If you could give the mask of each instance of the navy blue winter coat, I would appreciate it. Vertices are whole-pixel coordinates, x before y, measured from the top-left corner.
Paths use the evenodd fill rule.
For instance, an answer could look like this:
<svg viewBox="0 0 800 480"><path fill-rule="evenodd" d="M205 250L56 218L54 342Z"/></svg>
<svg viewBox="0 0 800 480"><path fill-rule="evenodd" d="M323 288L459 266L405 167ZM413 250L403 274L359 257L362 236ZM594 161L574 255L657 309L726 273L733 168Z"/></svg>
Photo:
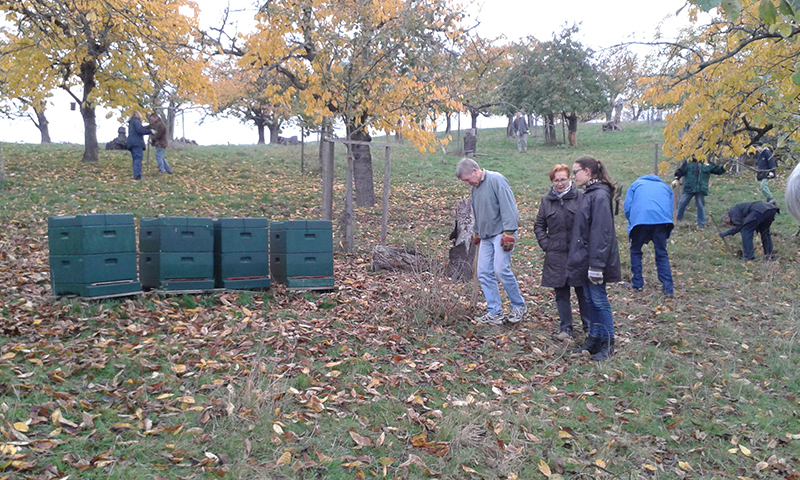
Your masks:
<svg viewBox="0 0 800 480"><path fill-rule="evenodd" d="M148 135L152 132L141 124L143 123L138 118L132 117L129 121L127 144L129 150L136 147L144 149L146 146L144 139L144 135Z"/></svg>

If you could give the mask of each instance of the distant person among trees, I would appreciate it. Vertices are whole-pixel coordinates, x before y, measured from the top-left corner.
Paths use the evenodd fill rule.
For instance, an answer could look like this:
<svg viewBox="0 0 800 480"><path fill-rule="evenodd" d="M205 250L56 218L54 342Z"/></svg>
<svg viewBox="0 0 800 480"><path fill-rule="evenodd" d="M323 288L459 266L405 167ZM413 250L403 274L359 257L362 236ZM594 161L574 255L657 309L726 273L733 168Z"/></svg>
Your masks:
<svg viewBox="0 0 800 480"><path fill-rule="evenodd" d="M577 146L577 135L578 117L575 112L573 112L566 117L568 124L568 141L570 146Z"/></svg>
<svg viewBox="0 0 800 480"><path fill-rule="evenodd" d="M635 291L641 291L644 284L642 272L642 246L652 241L655 254L657 276L662 285L662 294L669 296L673 296L673 282L669 258L667 250L667 242L673 228L673 216L674 198L672 189L656 175L646 175L639 178L631 184L627 191L624 202L624 212L629 224L628 231L630 243L630 259L632 276L631 285Z"/></svg>
<svg viewBox="0 0 800 480"><path fill-rule="evenodd" d="M674 174L674 179L672 182L672 187L677 188L679 180L683 177L683 191L680 198L677 209L677 219L680 223L683 219L685 211L692 198L694 198L697 211L697 226L702 230L705 226L705 198L709 192L709 180L711 174L721 175L725 173L724 167L710 162L706 164L699 161L693 154L690 160L684 160Z"/></svg>
<svg viewBox="0 0 800 480"><path fill-rule="evenodd" d="M613 313L606 293L606 283L621 282L620 260L614 222L612 199L615 191L615 186L603 163L591 156L583 156L574 161L572 168L575 184L585 188L583 197L576 212L567 263L567 275L568 283L573 286L582 286L589 312L589 334L583 346L573 350L573 353L589 352L593 361L603 361L613 356L615 343L614 334Z"/></svg>
<svg viewBox="0 0 800 480"><path fill-rule="evenodd" d="M515 115L513 122L513 129L515 133L517 144L518 152L523 153L527 152L527 144L528 126L525 117L522 113L518 111Z"/></svg>
<svg viewBox="0 0 800 480"><path fill-rule="evenodd" d="M165 157L165 151L168 145L167 132L167 128L165 123L161 119L156 112L151 112L149 117L150 123L149 127L153 132L150 139L152 145L155 146L155 156L158 168L160 173L172 174L173 173L171 168Z"/></svg>
<svg viewBox="0 0 800 480"><path fill-rule="evenodd" d="M724 223L733 227L729 230L719 234L721 238L741 232L742 242L742 253L744 261L755 261L755 255L753 241L754 232L760 233L765 259L774 259L774 252L770 228L779 210L774 203L756 201L754 202L745 202L734 205L723 218Z"/></svg>
<svg viewBox="0 0 800 480"><path fill-rule="evenodd" d="M575 213L583 197L583 193L570 179L570 167L564 164L558 164L551 169L549 174L552 186L549 192L542 197L534 226L534 231L539 245L545 253L541 283L542 287L550 287L554 289L556 305L560 320L558 332L553 338L560 341L567 341L574 338L572 308L570 302L570 286L567 282L567 274L566 267L574 223ZM589 329L588 307L586 303L582 286L574 286L573 288L577 297L583 332L588 335Z"/></svg>
<svg viewBox="0 0 800 480"><path fill-rule="evenodd" d="M144 139L144 135L149 135L151 132L149 128L142 125L142 114L138 111L133 111L128 123L128 131L127 146L131 153L132 157L132 167L134 180L141 180L142 176L142 167L143 153L146 146Z"/></svg>
<svg viewBox="0 0 800 480"><path fill-rule="evenodd" d="M758 152L757 161L757 179L760 183L760 190L767 202L776 202L770 190L769 185L770 179L774 178L776 166L775 159L769 146L759 142L756 145L756 151Z"/></svg>
<svg viewBox="0 0 800 480"><path fill-rule="evenodd" d="M463 158L456 166L456 177L471 187L471 201L475 220L473 228L473 243L479 246L478 256L477 273L487 304L487 314L475 319L480 324L499 325L507 321L511 324L518 324L528 311L514 274L510 267L511 256L515 243L519 217L516 202L508 181L502 174L481 168L473 159ZM498 281L502 283L511 304L511 311L507 318L503 314Z"/></svg>

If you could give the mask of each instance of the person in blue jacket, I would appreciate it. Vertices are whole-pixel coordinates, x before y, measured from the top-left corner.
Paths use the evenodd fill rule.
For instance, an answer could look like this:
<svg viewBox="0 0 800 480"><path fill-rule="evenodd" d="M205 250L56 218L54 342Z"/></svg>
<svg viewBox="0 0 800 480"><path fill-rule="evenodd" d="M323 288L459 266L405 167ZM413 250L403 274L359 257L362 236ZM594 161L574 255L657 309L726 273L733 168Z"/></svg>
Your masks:
<svg viewBox="0 0 800 480"><path fill-rule="evenodd" d="M142 114L138 111L133 111L129 120L127 146L132 156L132 167L134 180L141 180L142 176L142 167L143 153L146 146L144 139L144 135L148 135L152 133L148 127L142 125Z"/></svg>
<svg viewBox="0 0 800 480"><path fill-rule="evenodd" d="M624 202L624 212L629 224L628 231L629 235L632 279L631 283L634 290L641 291L644 284L642 273L642 246L652 241L655 253L657 276L662 285L662 294L669 296L673 295L673 282L669 258L667 250L667 241L673 228L673 210L674 200L672 188L655 175L646 175L639 178L631 184L627 191Z"/></svg>

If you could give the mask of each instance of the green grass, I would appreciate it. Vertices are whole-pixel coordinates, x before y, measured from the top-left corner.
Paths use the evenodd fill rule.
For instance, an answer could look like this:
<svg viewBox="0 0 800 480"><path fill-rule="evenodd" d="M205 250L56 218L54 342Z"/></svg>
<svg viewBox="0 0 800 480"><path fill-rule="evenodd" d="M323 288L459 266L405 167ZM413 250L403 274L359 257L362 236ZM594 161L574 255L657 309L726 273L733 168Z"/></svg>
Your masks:
<svg viewBox="0 0 800 480"><path fill-rule="evenodd" d="M540 132L529 140L529 152L521 156L503 130L481 130L478 142L479 164L508 176L519 205L522 229L512 263L531 314L515 329L480 326L469 322L471 285L450 283L439 275L447 253L455 201L469 194L453 173L458 158L440 151L424 155L411 145L393 141L389 244L413 246L434 260L430 273L372 272L368 263L380 232L380 206L356 209L356 251L335 254L336 291L325 293L291 293L277 285L268 292L217 292L205 295L147 294L139 297L99 301L50 298L46 218L53 215L89 213L133 213L136 219L161 215L267 217L274 221L319 218L320 179L317 172L316 143L306 146L305 173L300 173L299 147L274 146L188 147L167 152L176 175L158 177L152 157L141 182L132 182L127 152L102 152L98 165L81 164L79 145L2 145L7 173L0 200L0 479L58 477L148 479L155 478L379 478L543 478L540 461L565 478L794 478L800 463L798 319L798 224L781 214L772 227L778 262L743 263L726 250L710 222L704 231L693 230L694 206L671 236L669 248L677 290L674 299L661 297L650 247L645 248L645 293L635 296L620 286L608 288L617 330L617 355L600 366L574 356L550 337L558 323L552 292L539 286L542 256L532 232L539 200L549 187L548 169L588 153L602 159L622 187L654 169L654 152L661 141L660 125L628 124L622 132L602 133L597 125L580 125L577 148L543 146ZM752 174L714 176L706 209L717 219L735 203L760 197ZM338 146L335 216L343 206L344 153ZM620 214L617 227L624 276L629 277L625 220ZM383 147L373 148L376 196L382 195ZM780 200L788 171L782 171L771 187ZM677 163L671 162L661 178L669 180ZM334 245L342 237L335 226Z"/></svg>

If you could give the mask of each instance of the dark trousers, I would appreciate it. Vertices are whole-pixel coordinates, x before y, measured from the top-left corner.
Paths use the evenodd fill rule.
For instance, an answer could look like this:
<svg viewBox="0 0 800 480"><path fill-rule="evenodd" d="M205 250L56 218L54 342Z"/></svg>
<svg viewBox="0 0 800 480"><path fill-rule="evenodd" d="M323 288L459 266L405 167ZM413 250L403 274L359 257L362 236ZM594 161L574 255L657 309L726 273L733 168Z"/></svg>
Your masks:
<svg viewBox="0 0 800 480"><path fill-rule="evenodd" d="M755 260L755 255L753 241L754 232L760 233L763 248L765 256L771 256L774 252L770 229L775 217L776 211L772 210L761 214L754 220L745 224L742 228L741 232L743 251L743 258L746 260Z"/></svg>
<svg viewBox="0 0 800 480"><path fill-rule="evenodd" d="M132 157L132 162L133 178L137 180L142 178L142 173L143 147L131 147L130 150Z"/></svg>
<svg viewBox="0 0 800 480"><path fill-rule="evenodd" d="M560 319L559 331L573 332L573 320L572 309L570 299L570 285L554 288L555 297L557 309ZM588 314L588 309L582 287L573 287L577 297L583 332L587 333L589 329Z"/></svg>
<svg viewBox="0 0 800 480"><path fill-rule="evenodd" d="M662 283L662 294L673 295L673 283L669 258L666 245L671 229L670 224L657 224L655 225L637 225L630 231L630 249L632 280L632 286L639 290L643 287L642 264L642 246L652 241L654 248L658 280Z"/></svg>

